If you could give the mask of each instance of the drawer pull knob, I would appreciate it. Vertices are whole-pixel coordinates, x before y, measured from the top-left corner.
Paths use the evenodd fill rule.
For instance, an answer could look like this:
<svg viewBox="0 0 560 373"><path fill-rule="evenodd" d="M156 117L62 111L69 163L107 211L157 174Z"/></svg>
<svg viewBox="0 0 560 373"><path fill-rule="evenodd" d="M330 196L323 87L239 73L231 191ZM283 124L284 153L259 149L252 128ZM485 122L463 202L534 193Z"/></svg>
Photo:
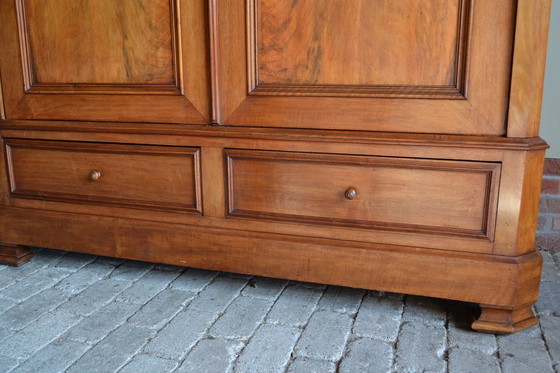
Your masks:
<svg viewBox="0 0 560 373"><path fill-rule="evenodd" d="M95 171L91 171L89 175L89 180L94 181L96 181L100 179L102 175L102 173L100 171L94 170Z"/></svg>
<svg viewBox="0 0 560 373"><path fill-rule="evenodd" d="M351 200L353 200L357 195L357 191L355 189L351 188L347 190L346 189L345 195L344 193L346 199Z"/></svg>

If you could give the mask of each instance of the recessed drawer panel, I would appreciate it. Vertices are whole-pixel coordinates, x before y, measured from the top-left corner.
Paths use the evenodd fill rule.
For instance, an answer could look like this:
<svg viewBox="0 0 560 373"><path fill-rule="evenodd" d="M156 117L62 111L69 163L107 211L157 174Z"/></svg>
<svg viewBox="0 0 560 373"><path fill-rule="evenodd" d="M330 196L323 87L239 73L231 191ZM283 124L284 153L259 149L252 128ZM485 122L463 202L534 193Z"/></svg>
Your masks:
<svg viewBox="0 0 560 373"><path fill-rule="evenodd" d="M172 210L180 210L201 213L199 168L199 148L110 144L10 139L5 139L8 165L11 197L15 197L73 202L84 202Z"/></svg>
<svg viewBox="0 0 560 373"><path fill-rule="evenodd" d="M500 165L496 163L453 161L300 153L236 150L227 150L229 193L229 216L281 220L318 224L346 225L344 226L458 235L492 239Z"/></svg>

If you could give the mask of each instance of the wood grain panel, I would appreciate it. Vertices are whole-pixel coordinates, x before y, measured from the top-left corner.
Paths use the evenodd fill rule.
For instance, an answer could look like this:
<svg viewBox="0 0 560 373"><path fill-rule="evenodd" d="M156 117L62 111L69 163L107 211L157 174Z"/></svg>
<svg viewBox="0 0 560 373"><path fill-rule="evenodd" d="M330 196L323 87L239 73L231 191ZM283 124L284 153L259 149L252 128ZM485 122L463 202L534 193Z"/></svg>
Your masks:
<svg viewBox="0 0 560 373"><path fill-rule="evenodd" d="M513 65L508 122L508 136L515 137L529 137L538 136L539 129L546 61L551 0L518 0L516 27L516 34L513 59Z"/></svg>
<svg viewBox="0 0 560 373"><path fill-rule="evenodd" d="M297 1L253 0L249 15L254 14L254 30L250 30L251 43L255 43L256 60L254 64L257 93L266 88L266 94L274 93L280 86L289 86L291 92L296 86L304 86L306 94L318 93L313 90L312 86L323 86L322 92L332 94L335 85L351 86L354 91L364 90L366 86L383 86L387 91L387 86L418 86L428 91L428 87L456 87L466 50L466 27L461 27L468 22L467 1L417 0L392 1L388 0L303 0Z"/></svg>
<svg viewBox="0 0 560 373"><path fill-rule="evenodd" d="M174 28L175 20L174 1L164 0L98 0L94 1L82 0L20 0L25 11L25 18L29 39L30 65L34 83L44 83L159 84L176 85L175 61L176 49L174 45L176 37Z"/></svg>
<svg viewBox="0 0 560 373"><path fill-rule="evenodd" d="M93 1L15 0L0 2L0 45L2 57L0 67L4 80L7 118L61 120L122 121L160 123L205 124L210 122L210 96L207 34L208 24L205 0L99 0Z"/></svg>
<svg viewBox="0 0 560 373"><path fill-rule="evenodd" d="M511 58L515 29L516 3L510 0L480 1L471 0L389 1L382 0L333 2L339 5L337 9L325 0L275 1L268 0L252 2L233 0L219 3L216 13L220 27L218 50L222 62L219 67L221 124L236 126L302 128L500 136L505 135L511 71ZM375 20L376 12L392 16L380 22L380 31L359 13L369 13ZM360 54L368 56L376 64L383 66L379 73L371 72L369 61ZM386 49L386 53L372 53L372 40L375 47ZM372 30L366 37L359 33L361 29ZM424 14L423 5L427 6L431 15ZM383 45L385 39L393 42L391 46ZM410 20L403 20L402 15L410 16ZM350 19L361 26L350 25ZM314 63L303 64L305 58Z"/></svg>
<svg viewBox="0 0 560 373"><path fill-rule="evenodd" d="M494 163L437 161L330 155L227 150L228 159L229 207L231 216L278 219L315 223L422 232L433 232L484 237L492 240L497 188L500 166ZM345 199L345 192L350 189L357 191L357 196L351 200Z"/></svg>
<svg viewBox="0 0 560 373"><path fill-rule="evenodd" d="M141 146L108 144L76 143L6 139L6 149L11 197L51 200L69 202L81 202L124 205L133 205L138 207L201 212L199 149L194 148ZM94 171L99 173L97 180L90 177Z"/></svg>

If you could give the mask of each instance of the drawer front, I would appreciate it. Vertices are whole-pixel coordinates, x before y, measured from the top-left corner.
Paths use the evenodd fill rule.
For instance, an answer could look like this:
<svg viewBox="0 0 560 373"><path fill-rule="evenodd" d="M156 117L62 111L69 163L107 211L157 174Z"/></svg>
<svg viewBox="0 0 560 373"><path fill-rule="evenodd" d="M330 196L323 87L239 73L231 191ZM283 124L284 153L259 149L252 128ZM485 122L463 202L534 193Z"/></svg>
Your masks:
<svg viewBox="0 0 560 373"><path fill-rule="evenodd" d="M475 237L492 240L496 210L500 164L496 163L431 160L282 152L227 150L228 178L229 216L292 221L316 224L326 224L356 227L446 234Z"/></svg>
<svg viewBox="0 0 560 373"><path fill-rule="evenodd" d="M171 210L179 210L197 213L201 212L199 149L182 147L125 145L12 139L5 139L11 197L38 199L68 202L83 202Z"/></svg>

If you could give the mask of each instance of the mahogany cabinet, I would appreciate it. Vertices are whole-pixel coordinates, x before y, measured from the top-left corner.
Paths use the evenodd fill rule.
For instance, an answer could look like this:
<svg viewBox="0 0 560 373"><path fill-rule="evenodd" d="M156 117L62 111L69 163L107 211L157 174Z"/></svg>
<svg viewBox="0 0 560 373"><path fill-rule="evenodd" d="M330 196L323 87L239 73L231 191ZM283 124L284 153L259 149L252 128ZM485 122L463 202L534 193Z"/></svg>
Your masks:
<svg viewBox="0 0 560 373"><path fill-rule="evenodd" d="M534 245L541 177L546 143L538 137L550 0L96 0L0 0L0 142L0 261L19 265L32 257L26 246L37 246L132 259L476 302L483 311L472 327L482 331L509 333L537 324L531 308L538 296L542 260Z"/></svg>

